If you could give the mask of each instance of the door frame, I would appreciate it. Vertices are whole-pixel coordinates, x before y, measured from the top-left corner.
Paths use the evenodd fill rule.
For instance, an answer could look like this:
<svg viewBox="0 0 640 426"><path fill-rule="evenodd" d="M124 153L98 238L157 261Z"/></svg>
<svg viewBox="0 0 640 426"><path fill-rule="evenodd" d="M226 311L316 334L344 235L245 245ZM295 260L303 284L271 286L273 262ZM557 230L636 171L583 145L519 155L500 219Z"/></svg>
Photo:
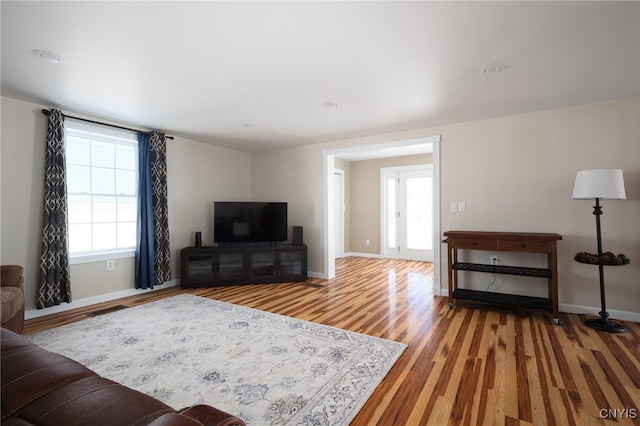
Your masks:
<svg viewBox="0 0 640 426"><path fill-rule="evenodd" d="M441 213L440 204L440 149L441 135L376 144L365 145L348 148L323 149L323 193L324 206L323 210L324 222L324 248L323 252L324 264L323 278L330 279L335 278L335 242L334 195L333 182L334 158L342 155L351 154L355 152L365 152L374 149L389 149L413 146L417 143L432 144L433 174L433 208L435 213L433 219L434 256L433 269L434 273L433 280L433 295L441 295L441 280L440 217Z"/></svg>
<svg viewBox="0 0 640 426"><path fill-rule="evenodd" d="M344 247L345 237L344 239L345 223L345 219L344 215L345 211L345 174L344 170L334 168L333 172L334 180L337 174L340 178L340 194L338 194L340 198L339 202L340 206L334 206L334 214L338 214L340 217L339 222L335 224L335 232L334 237L339 241L335 241L336 247L340 247L334 255L336 257L344 257L345 253ZM334 190L336 189L334 185Z"/></svg>

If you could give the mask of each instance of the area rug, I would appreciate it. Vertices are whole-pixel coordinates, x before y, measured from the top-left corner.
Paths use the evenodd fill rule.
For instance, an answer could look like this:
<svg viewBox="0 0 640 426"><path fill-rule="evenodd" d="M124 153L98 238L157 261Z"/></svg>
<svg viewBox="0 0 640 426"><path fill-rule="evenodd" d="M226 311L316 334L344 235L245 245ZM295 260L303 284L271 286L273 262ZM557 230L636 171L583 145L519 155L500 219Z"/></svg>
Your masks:
<svg viewBox="0 0 640 426"><path fill-rule="evenodd" d="M101 375L152 396L177 409L197 404L209 404L242 418L249 425L346 425L352 420L404 350L404 344L192 295L180 295L174 297L95 317L27 336L36 344L48 350L63 354L87 366Z"/></svg>

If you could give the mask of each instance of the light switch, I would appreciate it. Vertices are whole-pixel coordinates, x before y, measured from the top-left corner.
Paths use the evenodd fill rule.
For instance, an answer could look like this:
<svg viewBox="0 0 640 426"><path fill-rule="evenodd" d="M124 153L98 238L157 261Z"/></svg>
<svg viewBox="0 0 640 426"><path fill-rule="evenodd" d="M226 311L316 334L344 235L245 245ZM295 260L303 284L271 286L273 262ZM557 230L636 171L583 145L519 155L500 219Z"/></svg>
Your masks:
<svg viewBox="0 0 640 426"><path fill-rule="evenodd" d="M451 202L450 205L450 212L457 212L458 210L458 203L456 202Z"/></svg>
<svg viewBox="0 0 640 426"><path fill-rule="evenodd" d="M465 212L466 210L466 203L464 202L458 202L458 204L457 208L459 212Z"/></svg>

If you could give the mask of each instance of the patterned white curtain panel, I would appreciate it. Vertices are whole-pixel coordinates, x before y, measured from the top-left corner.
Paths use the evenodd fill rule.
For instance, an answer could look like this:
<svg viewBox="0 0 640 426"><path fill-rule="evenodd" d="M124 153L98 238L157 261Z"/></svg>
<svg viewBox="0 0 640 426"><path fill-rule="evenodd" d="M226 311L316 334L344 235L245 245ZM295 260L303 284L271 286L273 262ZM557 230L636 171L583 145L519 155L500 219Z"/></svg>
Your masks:
<svg viewBox="0 0 640 426"><path fill-rule="evenodd" d="M37 309L58 305L64 302L71 302L70 277L68 255L67 228L67 209L64 130L64 116L60 110L51 110L48 121L48 131L46 143L44 192L43 199L43 221L39 287Z"/></svg>
<svg viewBox="0 0 640 426"><path fill-rule="evenodd" d="M154 252L155 285L159 285L171 280L171 274L169 236L167 184L167 170L166 141L164 133L155 131L150 134L151 162L152 201L153 207Z"/></svg>

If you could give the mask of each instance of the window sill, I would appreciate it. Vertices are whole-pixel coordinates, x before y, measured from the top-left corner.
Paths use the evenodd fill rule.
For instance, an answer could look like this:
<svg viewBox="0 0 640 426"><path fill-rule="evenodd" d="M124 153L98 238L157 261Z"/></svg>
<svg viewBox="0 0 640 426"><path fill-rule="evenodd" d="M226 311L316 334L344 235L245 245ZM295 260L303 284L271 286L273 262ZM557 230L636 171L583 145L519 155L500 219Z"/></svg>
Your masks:
<svg viewBox="0 0 640 426"><path fill-rule="evenodd" d="M117 259L130 258L135 257L135 249L131 249L127 250L108 252L96 254L74 255L69 257L69 265L88 263L110 260Z"/></svg>

